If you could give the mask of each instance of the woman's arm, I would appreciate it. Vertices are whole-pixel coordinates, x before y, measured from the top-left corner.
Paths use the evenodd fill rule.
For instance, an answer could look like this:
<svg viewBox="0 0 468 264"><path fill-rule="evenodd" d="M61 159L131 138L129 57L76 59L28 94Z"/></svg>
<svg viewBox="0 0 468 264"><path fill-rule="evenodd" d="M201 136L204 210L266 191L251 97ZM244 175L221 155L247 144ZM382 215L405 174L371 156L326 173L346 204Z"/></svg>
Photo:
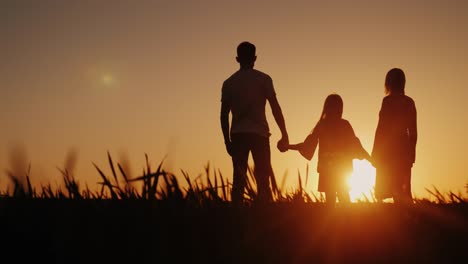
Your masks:
<svg viewBox="0 0 468 264"><path fill-rule="evenodd" d="M415 104L413 100L411 100L411 106L409 116L410 116L410 120L408 130L409 134L410 146L410 152L411 150L410 157L410 162L413 163L415 162L415 158L416 154L415 152L418 134L417 129L417 114Z"/></svg>
<svg viewBox="0 0 468 264"><path fill-rule="evenodd" d="M381 159L380 157L381 155L384 136L384 132L385 120L388 112L387 107L386 98L384 98L382 102L381 108L379 112L379 117L374 139L373 146L371 153L371 161L373 165L373 166L377 166Z"/></svg>

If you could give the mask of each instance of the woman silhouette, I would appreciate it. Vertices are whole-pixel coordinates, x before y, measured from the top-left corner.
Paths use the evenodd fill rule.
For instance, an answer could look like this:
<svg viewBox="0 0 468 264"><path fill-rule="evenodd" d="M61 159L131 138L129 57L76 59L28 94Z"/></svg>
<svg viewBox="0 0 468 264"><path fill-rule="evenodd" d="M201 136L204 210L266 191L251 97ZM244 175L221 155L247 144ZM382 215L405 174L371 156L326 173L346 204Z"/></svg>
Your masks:
<svg viewBox="0 0 468 264"><path fill-rule="evenodd" d="M341 202L350 202L348 181L348 177L352 174L353 168L352 160L355 158L362 159L370 159L370 156L362 146L359 140L355 135L353 128L348 121L342 118L343 108L343 102L341 97L336 94L331 94L326 98L320 119L311 133L306 138L303 143L289 145L288 149L298 150L306 159L311 160L318 144L319 145L317 170L319 174L318 192L325 192L327 204L335 205L337 195Z"/></svg>
<svg viewBox="0 0 468 264"><path fill-rule="evenodd" d="M394 68L387 73L385 81L385 89L386 95L383 100L379 116L372 153L372 160L373 164L376 168L376 182L375 191L377 199L381 201L386 198L393 198L395 203L408 202L412 202L411 187L411 169L415 160L415 151L417 138L416 109L413 99L405 95L405 86L406 80L404 72L400 69Z"/></svg>

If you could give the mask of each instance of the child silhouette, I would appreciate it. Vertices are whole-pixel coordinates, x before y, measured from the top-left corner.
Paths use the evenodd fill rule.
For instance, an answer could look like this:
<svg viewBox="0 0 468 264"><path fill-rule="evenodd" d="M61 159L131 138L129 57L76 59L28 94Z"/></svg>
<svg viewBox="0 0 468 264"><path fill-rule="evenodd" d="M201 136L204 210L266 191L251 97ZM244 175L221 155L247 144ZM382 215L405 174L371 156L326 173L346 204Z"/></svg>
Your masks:
<svg viewBox="0 0 468 264"><path fill-rule="evenodd" d="M337 195L340 202L350 202L348 179L353 170L353 165L352 160L356 158L370 160L370 156L362 146L359 140L355 135L353 128L348 121L342 118L343 108L343 99L337 94L331 94L326 98L320 119L313 130L306 138L303 143L289 145L287 149L297 150L306 159L311 160L317 146L319 146L318 155L318 163L317 170L319 174L318 192L325 192L327 204L335 205Z"/></svg>

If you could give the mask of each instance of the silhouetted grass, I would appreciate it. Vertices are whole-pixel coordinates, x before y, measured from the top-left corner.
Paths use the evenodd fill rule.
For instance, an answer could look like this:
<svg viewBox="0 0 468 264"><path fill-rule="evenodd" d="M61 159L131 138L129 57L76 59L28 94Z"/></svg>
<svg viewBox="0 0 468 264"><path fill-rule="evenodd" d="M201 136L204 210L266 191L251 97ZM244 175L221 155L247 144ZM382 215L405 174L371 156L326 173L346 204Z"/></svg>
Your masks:
<svg viewBox="0 0 468 264"><path fill-rule="evenodd" d="M38 191L32 186L30 172L32 168L29 164L24 183L19 179L24 175L15 175L10 171L5 171L12 184L13 190L8 189L0 192L0 197L21 198L66 199L113 199L117 200L136 199L159 201L168 200L176 200L199 206L208 203L224 203L229 202L232 185L227 177L223 176L220 170L211 167L209 163L205 166L204 173L192 180L188 173L182 170L179 176L167 171L163 168L164 160L159 163L156 170L152 170L148 155L145 153L145 166L140 177L130 178L121 163L115 163L109 152L107 153L109 174L94 163L93 164L101 180L97 183L102 187L98 191L89 189L88 185L82 188L74 175L69 160L75 159L68 156L65 168L57 168L63 179L63 189L60 185L54 188L49 184L41 186ZM272 193L275 202L301 202L310 203L325 202L322 194L309 193L303 188L308 184L309 167L306 166L305 183L301 183L303 178L298 170L297 175L297 189L287 193L284 187L288 175L284 174L280 186L277 185L275 177L270 178ZM466 203L467 199L460 193L456 194L452 192L443 194L434 185L432 189L426 189L431 198L422 198L414 199L414 203L436 203L440 204L459 203ZM256 199L257 195L255 178L253 174L253 168L248 168L245 196L246 204L252 204ZM375 196L368 197L364 195L358 202L377 202ZM186 187L182 187L178 179L183 179ZM135 183L141 187L137 189Z"/></svg>
<svg viewBox="0 0 468 264"><path fill-rule="evenodd" d="M3 259L11 258L28 262L65 263L112 263L116 262L143 263L179 263L183 262L214 263L453 263L465 255L468 238L468 210L466 199L455 193L442 194L435 188L427 190L432 198L416 199L411 206L373 203L375 197L365 197L356 204L338 204L337 208L326 207L323 196L308 192L305 188L308 182L308 166L305 177L297 172L297 189L286 193L284 186L288 175L284 174L278 187L274 176L271 181L274 204L256 204L257 192L253 169L249 167L244 206L234 207L230 202L231 182L217 169L206 163L203 173L192 179L183 169L179 176L164 169L164 160L158 163L156 169L151 167L149 157L145 154L145 166L139 177L129 177L124 165L116 163L107 152L107 166L94 165L99 185L99 190L91 190L88 186L78 182L74 174L73 155L68 158L63 168L57 168L63 182L55 188L49 184L34 188L31 181L30 166L25 175L15 175L9 170L7 174L12 183L12 188L0 192L0 224L5 228L1 235L3 243ZM12 253L19 249L28 254L18 255Z"/></svg>
<svg viewBox="0 0 468 264"><path fill-rule="evenodd" d="M145 153L146 166L139 177L129 178L122 165L113 161L111 155L107 152L109 173L105 173L103 169L94 163L93 164L101 180L97 184L102 187L97 191L91 191L87 185L83 189L69 168L57 168L62 177L64 187L58 186L54 188L49 184L41 186L38 192L32 187L29 167L28 172L25 176L27 184L23 184L17 175L7 172L13 186L13 192L7 189L1 195L5 197L18 198L67 199L111 199L116 200L137 199L158 201L173 200L183 201L198 206L208 203L224 203L229 202L232 185L228 178L224 177L219 169L211 168L209 162L205 167L204 174L198 175L193 181L186 171L181 170L181 178L163 169L164 160L160 162L156 170L152 170L148 157ZM272 194L276 202L298 201L305 202L324 202L323 197L310 196L304 189L301 176L298 171L298 189L290 193L283 192L287 174L283 176L281 188L277 186L275 178L271 177ZM253 174L253 168L248 168L245 196L246 204L251 204L256 200L257 194L255 178ZM182 178L185 182L186 187L182 187L178 181ZM142 188L138 189L132 183L137 183ZM308 179L308 172L306 172L306 186Z"/></svg>

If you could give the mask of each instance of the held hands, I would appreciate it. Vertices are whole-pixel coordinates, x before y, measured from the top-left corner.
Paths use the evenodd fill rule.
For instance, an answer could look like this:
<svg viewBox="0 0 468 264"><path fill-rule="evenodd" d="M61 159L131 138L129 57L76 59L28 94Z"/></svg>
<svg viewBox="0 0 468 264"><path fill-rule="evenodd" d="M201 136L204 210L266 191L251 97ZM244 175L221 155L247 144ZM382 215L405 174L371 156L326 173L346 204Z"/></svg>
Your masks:
<svg viewBox="0 0 468 264"><path fill-rule="evenodd" d="M277 146L278 150L281 152L286 152L289 148L289 139L287 137L283 137L278 141Z"/></svg>
<svg viewBox="0 0 468 264"><path fill-rule="evenodd" d="M371 156L367 151L363 150L362 156L361 159L362 161L363 159L368 161L370 163L375 167L374 163L373 165L373 160Z"/></svg>
<svg viewBox="0 0 468 264"><path fill-rule="evenodd" d="M373 157L366 152L365 152L364 156L361 158L366 160L374 167L376 167L375 160Z"/></svg>
<svg viewBox="0 0 468 264"><path fill-rule="evenodd" d="M290 148L289 139L284 137L280 139L277 144L277 147L280 152L285 152ZM231 141L225 141L225 144L226 150L231 157L233 153L233 148L232 143Z"/></svg>
<svg viewBox="0 0 468 264"><path fill-rule="evenodd" d="M366 152L364 158L365 159L371 163L372 165L373 163L373 161L371 156Z"/></svg>

